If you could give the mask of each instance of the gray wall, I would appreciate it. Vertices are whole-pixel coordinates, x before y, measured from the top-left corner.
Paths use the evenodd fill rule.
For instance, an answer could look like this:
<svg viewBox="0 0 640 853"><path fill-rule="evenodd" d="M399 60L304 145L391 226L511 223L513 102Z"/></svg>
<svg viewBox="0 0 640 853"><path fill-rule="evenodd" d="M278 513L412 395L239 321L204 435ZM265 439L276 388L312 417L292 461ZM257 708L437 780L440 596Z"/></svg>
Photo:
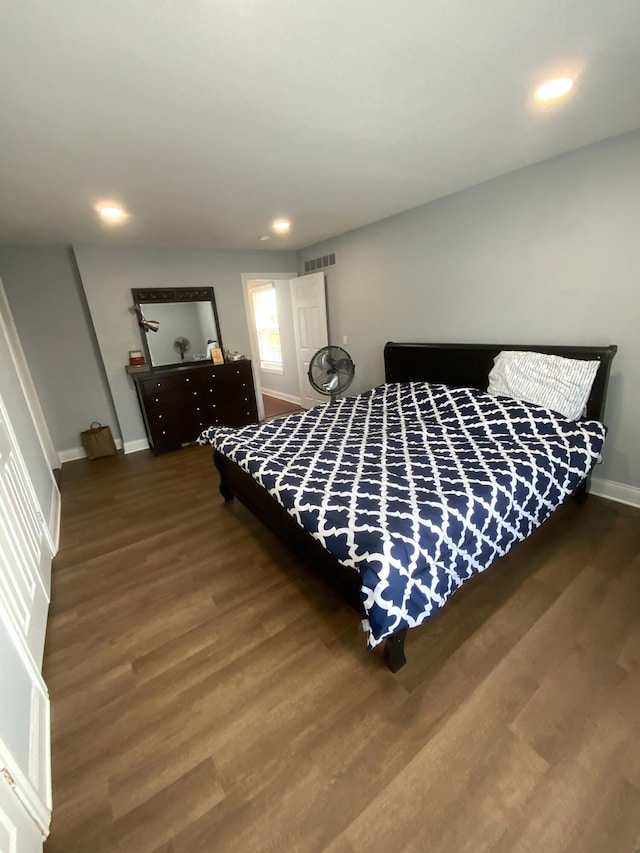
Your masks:
<svg viewBox="0 0 640 853"><path fill-rule="evenodd" d="M55 448L60 453L80 446L79 433L94 420L110 425L115 438L119 436L119 428L92 328L88 309L71 249L62 246L40 247L22 247L0 247L0 272L29 367Z"/></svg>
<svg viewBox="0 0 640 853"><path fill-rule="evenodd" d="M592 344L618 343L620 349L614 361L606 417L610 429L604 463L597 471L598 477L635 487L640 486L640 326L640 131L635 131L519 171L298 252L300 272L305 260L336 251L337 265L326 270L332 343L341 344L343 335L349 335L349 349L357 365L353 393L383 382L382 350L386 340Z"/></svg>
<svg viewBox="0 0 640 853"><path fill-rule="evenodd" d="M145 434L132 381L125 371L129 350L141 348L140 332L136 317L130 310L132 303L131 288L213 286L215 294L224 348L250 353L250 347L241 280L241 273L266 273L295 268L295 254L287 252L246 251L100 246L78 245L74 249L126 448L133 443L144 442Z"/></svg>

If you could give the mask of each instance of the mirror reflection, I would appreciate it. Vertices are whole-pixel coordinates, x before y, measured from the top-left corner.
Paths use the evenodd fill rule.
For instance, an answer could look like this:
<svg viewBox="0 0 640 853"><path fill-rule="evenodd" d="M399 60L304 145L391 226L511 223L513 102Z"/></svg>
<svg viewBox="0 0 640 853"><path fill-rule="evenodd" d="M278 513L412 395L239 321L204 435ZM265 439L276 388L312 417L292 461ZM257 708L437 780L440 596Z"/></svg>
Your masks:
<svg viewBox="0 0 640 853"><path fill-rule="evenodd" d="M157 366L197 361L209 358L211 345L218 346L218 337L210 301L178 304L160 304L149 306L146 312L159 322L158 332L145 332L152 365Z"/></svg>
<svg viewBox="0 0 640 853"><path fill-rule="evenodd" d="M222 344L214 297L212 288L186 289L136 289L132 291L135 305L141 309L147 321L152 320L158 323L158 331L146 331L141 326L141 333L149 364L153 367L179 366L210 359L212 348L222 348Z"/></svg>

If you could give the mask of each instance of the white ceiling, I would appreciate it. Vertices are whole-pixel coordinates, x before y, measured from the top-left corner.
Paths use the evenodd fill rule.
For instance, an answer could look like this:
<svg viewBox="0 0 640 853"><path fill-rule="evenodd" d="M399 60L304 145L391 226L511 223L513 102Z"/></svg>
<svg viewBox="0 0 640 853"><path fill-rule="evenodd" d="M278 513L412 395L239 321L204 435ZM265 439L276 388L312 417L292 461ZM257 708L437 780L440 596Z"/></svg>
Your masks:
<svg viewBox="0 0 640 853"><path fill-rule="evenodd" d="M0 242L111 242L239 248L297 248L399 212L542 159L640 126L640 2L634 0L333 0L5 0L0 7ZM545 110L534 106L530 95L537 82L558 75L578 76L574 94ZM119 200L132 214L126 225L108 228L98 222L92 206L100 199ZM294 223L291 235L259 243L274 216L288 215Z"/></svg>

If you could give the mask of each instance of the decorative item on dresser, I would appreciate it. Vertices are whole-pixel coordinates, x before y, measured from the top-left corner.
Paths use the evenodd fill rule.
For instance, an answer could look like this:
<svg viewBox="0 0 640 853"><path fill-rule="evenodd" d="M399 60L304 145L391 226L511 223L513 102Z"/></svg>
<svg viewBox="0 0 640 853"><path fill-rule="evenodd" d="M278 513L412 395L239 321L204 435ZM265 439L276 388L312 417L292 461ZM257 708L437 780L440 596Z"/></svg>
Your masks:
<svg viewBox="0 0 640 853"><path fill-rule="evenodd" d="M217 365L209 363L195 364L179 368L155 369L144 374L132 376L136 389L150 446L156 454L180 448L184 444L193 442L207 426L242 426L259 421L250 360L244 360Z"/></svg>

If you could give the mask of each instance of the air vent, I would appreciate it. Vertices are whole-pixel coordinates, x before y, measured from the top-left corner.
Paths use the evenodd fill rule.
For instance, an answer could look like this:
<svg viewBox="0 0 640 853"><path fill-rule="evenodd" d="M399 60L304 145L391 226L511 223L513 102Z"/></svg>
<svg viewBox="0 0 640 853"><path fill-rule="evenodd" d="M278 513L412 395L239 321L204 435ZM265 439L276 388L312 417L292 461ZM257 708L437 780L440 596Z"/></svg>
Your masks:
<svg viewBox="0 0 640 853"><path fill-rule="evenodd" d="M305 261L304 268L305 273L320 270L336 264L336 259L335 252L315 259L307 261Z"/></svg>

